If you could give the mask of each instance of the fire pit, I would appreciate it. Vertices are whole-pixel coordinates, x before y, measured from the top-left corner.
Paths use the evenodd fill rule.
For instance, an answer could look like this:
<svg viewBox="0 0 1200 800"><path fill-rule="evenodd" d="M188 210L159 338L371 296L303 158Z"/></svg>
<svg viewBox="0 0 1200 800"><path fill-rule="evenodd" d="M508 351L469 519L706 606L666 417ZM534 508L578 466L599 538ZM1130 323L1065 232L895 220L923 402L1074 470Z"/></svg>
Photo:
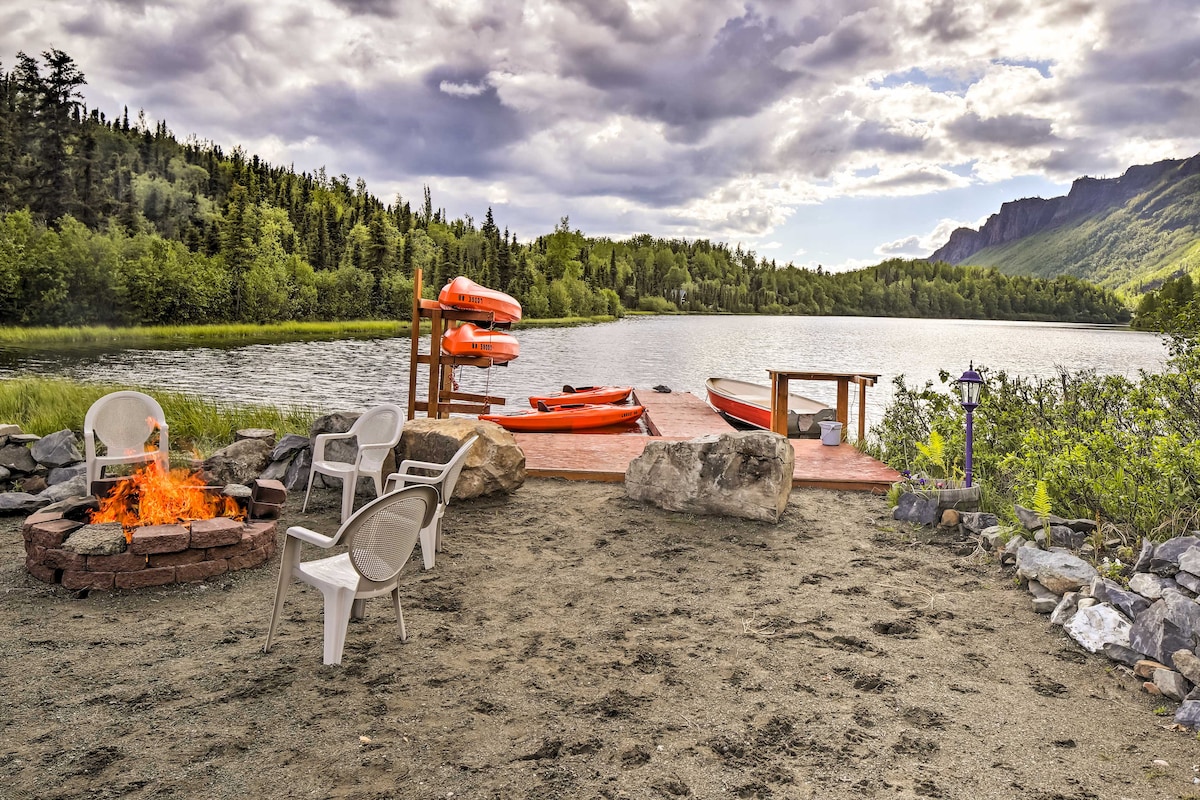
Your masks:
<svg viewBox="0 0 1200 800"><path fill-rule="evenodd" d="M206 487L198 477L179 470L167 474L152 466L129 477L112 482L110 490L95 503L91 501L35 513L23 525L27 569L36 579L75 591L129 589L206 580L225 573L262 565L275 554L277 519L287 494L279 481L256 480L247 503L221 494L221 487Z"/></svg>

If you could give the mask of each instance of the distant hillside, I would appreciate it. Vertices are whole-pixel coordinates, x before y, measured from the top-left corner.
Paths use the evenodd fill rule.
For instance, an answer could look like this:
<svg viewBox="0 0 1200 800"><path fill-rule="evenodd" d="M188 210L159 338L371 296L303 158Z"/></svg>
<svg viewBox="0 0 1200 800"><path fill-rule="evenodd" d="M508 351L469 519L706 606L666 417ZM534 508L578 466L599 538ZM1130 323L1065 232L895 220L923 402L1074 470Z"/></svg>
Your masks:
<svg viewBox="0 0 1200 800"><path fill-rule="evenodd" d="M994 267L1008 274L1047 277L1070 275L1132 297L1155 288L1170 277L1185 274L1200 274L1200 154L1184 160L1166 160L1154 164L1130 167L1121 177L1108 179L1078 178L1066 196L1047 199L1028 198L1006 203L977 231L962 227L952 233L948 242L929 257L955 264Z"/></svg>

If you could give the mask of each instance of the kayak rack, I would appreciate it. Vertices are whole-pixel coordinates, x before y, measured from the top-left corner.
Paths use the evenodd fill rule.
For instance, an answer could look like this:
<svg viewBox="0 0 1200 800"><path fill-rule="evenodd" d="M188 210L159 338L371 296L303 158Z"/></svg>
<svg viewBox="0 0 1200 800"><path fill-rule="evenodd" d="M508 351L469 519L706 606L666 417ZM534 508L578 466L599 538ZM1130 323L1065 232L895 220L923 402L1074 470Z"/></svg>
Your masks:
<svg viewBox="0 0 1200 800"><path fill-rule="evenodd" d="M880 374L854 373L841 373L785 370L768 370L771 380L771 430L786 436L789 384L791 380L837 381L837 395L836 418L843 426L843 438L849 431L849 387L852 383L859 387L858 397L859 401L857 420L857 440L862 441L865 437L865 407L866 389L878 381Z"/></svg>
<svg viewBox="0 0 1200 800"><path fill-rule="evenodd" d="M452 356L442 352L442 338L454 322L479 322L489 326L495 321L493 312L441 308L439 301L422 299L422 272L418 267L414 272L407 419L414 419L417 411L424 411L429 418L448 418L451 413L474 414L489 414L491 405L503 406L506 402L505 398L458 391L454 389L453 368L459 366L492 367L492 359L483 357ZM427 355L419 352L419 345L421 322L427 318L431 324L430 351ZM417 393L420 366L428 369L427 400L418 400Z"/></svg>

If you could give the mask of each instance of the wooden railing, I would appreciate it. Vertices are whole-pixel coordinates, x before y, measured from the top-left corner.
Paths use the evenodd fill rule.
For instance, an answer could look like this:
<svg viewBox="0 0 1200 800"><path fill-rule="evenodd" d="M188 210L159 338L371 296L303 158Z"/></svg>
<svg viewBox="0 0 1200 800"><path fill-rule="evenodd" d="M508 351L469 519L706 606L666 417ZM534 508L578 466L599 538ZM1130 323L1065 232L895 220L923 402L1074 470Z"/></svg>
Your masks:
<svg viewBox="0 0 1200 800"><path fill-rule="evenodd" d="M859 387L859 404L857 420L857 439L862 440L865 436L865 408L866 388L875 385L880 376L876 374L814 372L810 371L768 370L771 378L772 395L771 418L771 430L787 436L787 423L789 382L802 380L819 381L837 381L837 395L836 418L843 426L843 439L847 436L849 428L849 385L854 384Z"/></svg>

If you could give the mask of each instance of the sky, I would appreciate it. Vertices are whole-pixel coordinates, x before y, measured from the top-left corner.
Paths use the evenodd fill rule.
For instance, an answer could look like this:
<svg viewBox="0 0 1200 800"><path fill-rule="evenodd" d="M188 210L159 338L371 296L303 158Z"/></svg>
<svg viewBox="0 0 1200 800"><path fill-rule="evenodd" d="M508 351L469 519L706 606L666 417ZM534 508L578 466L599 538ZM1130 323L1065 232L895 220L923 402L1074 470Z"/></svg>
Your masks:
<svg viewBox="0 0 1200 800"><path fill-rule="evenodd" d="M549 232L567 216L571 230L619 239L638 234L726 242L784 264L845 271L893 257L927 257L959 226L978 227L1007 200L1064 195L1075 177L1117 177L1129 166L1200 153L1200 3L1195 0L887 0L309 0L304 1L0 0L0 68L11 69L19 52L65 51L84 74L83 101L113 117L126 107L176 134L259 155L273 164L359 180L386 204L399 195L419 208L428 185L436 208L481 222L490 206L497 224L525 241Z"/></svg>

